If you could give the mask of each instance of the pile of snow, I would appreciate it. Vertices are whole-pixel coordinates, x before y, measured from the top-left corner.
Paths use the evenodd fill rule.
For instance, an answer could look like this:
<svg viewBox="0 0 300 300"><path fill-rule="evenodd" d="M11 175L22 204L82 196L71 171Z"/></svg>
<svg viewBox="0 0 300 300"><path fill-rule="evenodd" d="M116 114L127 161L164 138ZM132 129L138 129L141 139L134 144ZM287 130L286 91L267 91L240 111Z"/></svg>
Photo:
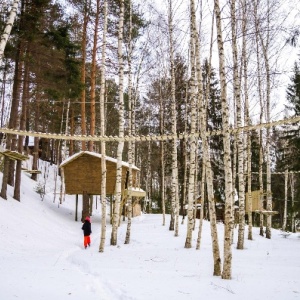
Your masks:
<svg viewBox="0 0 300 300"><path fill-rule="evenodd" d="M8 200L0 199L0 299L45 300L83 299L96 300L158 300L239 299L247 300L264 299L280 300L285 299L300 299L300 239L297 234L290 234L286 239L276 230L272 230L272 240L259 236L259 228L254 228L253 241L245 240L245 250L237 250L233 244L232 280L224 280L213 276L213 262L209 223L205 220L200 250L185 249L186 223L180 226L180 237L174 237L174 232L168 231L168 224L162 227L162 215L143 215L133 219L130 244L125 246L126 221L122 222L118 232L118 246L110 246L111 225L107 222L106 247L104 253L99 253L101 222L100 214L101 210L99 202L94 201L94 212L92 218L92 246L84 250L81 222L75 222L75 196L67 196L62 204L58 204L58 196L53 203L54 196L53 183L51 177L54 172L51 168L47 181L46 194L43 201L36 191L37 182L32 181L26 173L22 174L21 203L12 199L13 191L11 186L8 191ZM221 255L223 251L223 224L218 224ZM196 245L197 229L194 233L193 245ZM43 176L39 175L43 183ZM2 172L0 178L2 183Z"/></svg>

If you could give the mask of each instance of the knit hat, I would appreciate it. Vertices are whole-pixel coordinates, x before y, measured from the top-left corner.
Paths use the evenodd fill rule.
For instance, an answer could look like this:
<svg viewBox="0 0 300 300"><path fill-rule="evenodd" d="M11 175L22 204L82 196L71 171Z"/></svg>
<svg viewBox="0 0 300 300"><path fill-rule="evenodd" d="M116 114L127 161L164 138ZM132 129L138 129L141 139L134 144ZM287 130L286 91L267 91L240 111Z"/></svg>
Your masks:
<svg viewBox="0 0 300 300"><path fill-rule="evenodd" d="M88 216L84 219L90 222L90 217Z"/></svg>

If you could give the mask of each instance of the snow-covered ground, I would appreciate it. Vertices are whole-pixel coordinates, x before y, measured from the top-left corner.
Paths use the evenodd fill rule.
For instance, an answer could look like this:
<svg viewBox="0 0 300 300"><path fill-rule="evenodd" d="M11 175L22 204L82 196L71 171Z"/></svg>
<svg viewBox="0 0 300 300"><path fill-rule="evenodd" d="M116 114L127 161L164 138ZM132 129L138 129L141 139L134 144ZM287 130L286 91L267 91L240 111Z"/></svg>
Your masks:
<svg viewBox="0 0 300 300"><path fill-rule="evenodd" d="M58 197L54 204L51 175L54 171L50 170L47 182L47 193L43 201L35 191L37 183L31 180L28 174L23 173L21 203L12 198L13 192L11 187L8 191L8 200L0 199L0 299L45 300L85 299L94 300L168 300L228 299L259 300L283 300L300 299L300 241L299 234L292 234L285 239L278 230L272 230L272 240L260 237L258 228L254 228L254 241L245 240L245 250L236 250L236 242L232 247L233 252L232 267L232 280L226 280L213 276L213 264L209 223L205 221L200 250L185 249L186 223L180 226L180 237L174 237L174 233L168 230L169 215L166 226L162 226L162 215L143 215L133 219L130 245L125 245L126 220L121 225L118 232L118 246L110 246L111 225L107 221L106 247L104 253L98 253L100 238L100 208L99 201L92 217L92 246L84 250L81 222L75 222L75 196L67 196L62 205L58 205ZM223 225L219 224L219 238L221 255L223 251ZM193 245L196 245L197 229L194 233ZM2 173L0 173L0 182L2 182Z"/></svg>

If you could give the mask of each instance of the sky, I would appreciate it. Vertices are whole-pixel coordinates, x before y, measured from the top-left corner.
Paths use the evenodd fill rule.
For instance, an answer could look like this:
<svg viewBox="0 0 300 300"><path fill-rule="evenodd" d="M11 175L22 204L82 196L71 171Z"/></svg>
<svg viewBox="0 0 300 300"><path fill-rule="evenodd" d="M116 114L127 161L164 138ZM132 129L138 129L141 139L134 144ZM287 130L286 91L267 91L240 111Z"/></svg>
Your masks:
<svg viewBox="0 0 300 300"><path fill-rule="evenodd" d="M110 246L111 226L107 215L107 224L106 245L103 253L99 253L101 222L101 205L94 200L94 211L91 217L92 224L91 247L84 250L83 243L82 222L75 222L75 196L67 195L64 202L59 206L57 197L54 203L54 166L49 166L40 161L39 170L48 170L48 176L39 175L40 184L46 183L46 193L43 202L39 194L35 192L38 184L30 179L28 173L22 173L21 203L12 198L13 190L9 187L7 200L0 198L0 299L43 300L87 299L92 300L194 300L198 299L217 300L237 299L250 300L284 300L300 299L300 233L291 234L285 239L280 231L273 229L271 241L260 236L258 227L253 229L253 241L245 240L245 250L236 250L236 239L237 227L235 231L235 241L232 247L232 280L224 280L213 275L213 259L209 223L205 220L200 250L195 249L198 230L198 221L193 236L193 248L185 250L186 223L180 224L179 237L174 237L174 232L168 230L170 215L166 216L166 226L162 226L162 215L144 214L133 219L130 244L125 245L126 221L122 221L118 231L118 241L116 246ZM223 231L224 225L219 223L218 232L221 255L223 255ZM0 173L0 182L2 182L2 173Z"/></svg>

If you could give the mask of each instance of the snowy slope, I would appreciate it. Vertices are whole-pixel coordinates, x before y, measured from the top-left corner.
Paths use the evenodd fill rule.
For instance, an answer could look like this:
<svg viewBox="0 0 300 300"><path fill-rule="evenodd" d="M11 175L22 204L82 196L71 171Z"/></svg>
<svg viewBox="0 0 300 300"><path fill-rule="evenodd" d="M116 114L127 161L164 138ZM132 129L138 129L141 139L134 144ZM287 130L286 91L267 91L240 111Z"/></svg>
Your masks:
<svg viewBox="0 0 300 300"><path fill-rule="evenodd" d="M31 180L27 174L22 174L22 188L21 203L12 199L13 190L9 187L7 200L0 199L0 299L45 300L83 299L96 300L157 300L170 299L174 300L219 299L267 300L300 299L300 239L297 234L292 234L287 238L283 238L277 230L272 230L272 239L268 240L260 236L258 228L254 228L254 241L245 240L245 250L237 250L233 244L233 259L232 280L225 280L212 276L213 266L209 223L205 221L201 246L201 250L184 249L186 224L180 226L180 237L174 237L174 233L168 230L168 224L163 228L161 215L143 215L133 219L130 245L125 245L126 222L123 222L118 232L118 246L109 246L111 230L109 222L107 224L106 247L104 253L98 253L100 237L100 207L99 202L92 217L92 246L84 250L81 222L74 222L75 196L67 196L62 205L58 205L58 199L53 203L52 169L47 182L47 193L43 202L35 190L37 183ZM219 224L219 232L220 248L222 253L223 224ZM194 235L194 247L197 234L195 230ZM0 178L2 183L2 172Z"/></svg>

